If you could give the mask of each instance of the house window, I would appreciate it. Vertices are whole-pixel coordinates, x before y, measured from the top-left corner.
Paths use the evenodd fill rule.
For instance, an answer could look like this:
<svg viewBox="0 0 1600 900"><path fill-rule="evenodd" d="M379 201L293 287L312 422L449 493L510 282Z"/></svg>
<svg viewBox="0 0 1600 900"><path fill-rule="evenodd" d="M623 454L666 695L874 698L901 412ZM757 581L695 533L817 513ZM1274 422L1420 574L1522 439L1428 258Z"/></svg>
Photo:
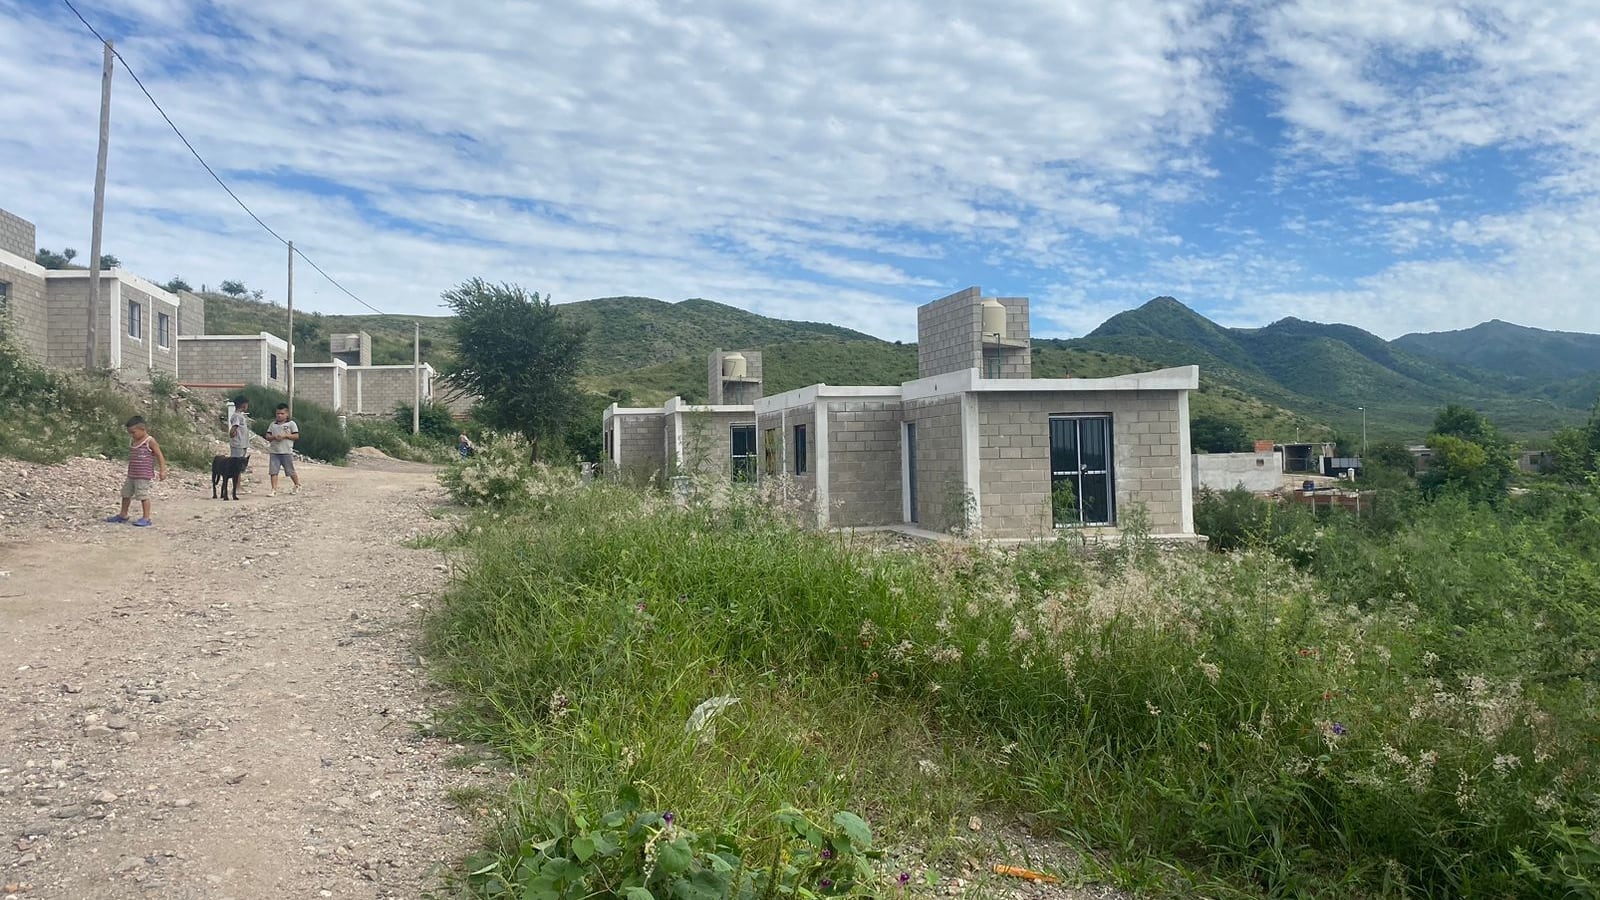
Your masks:
<svg viewBox="0 0 1600 900"><path fill-rule="evenodd" d="M128 335L134 339L142 339L143 335L142 326L142 305L137 301L129 300L128 305Z"/></svg>
<svg viewBox="0 0 1600 900"><path fill-rule="evenodd" d="M1113 525L1115 521L1111 417L1107 416L1059 416L1049 417L1050 457L1053 519L1056 527L1083 525Z"/></svg>
<svg viewBox="0 0 1600 900"><path fill-rule="evenodd" d="M983 357L984 367L984 378L997 379L1002 377L1002 360L999 353L985 353Z"/></svg>
<svg viewBox="0 0 1600 900"><path fill-rule="evenodd" d="M804 424L794 425L794 467L795 475L800 476L806 475L808 470L808 451L807 428Z"/></svg>
<svg viewBox="0 0 1600 900"><path fill-rule="evenodd" d="M278 357L274 354L269 354L269 380L276 380L278 377Z"/></svg>
<svg viewBox="0 0 1600 900"><path fill-rule="evenodd" d="M752 425L732 425L730 434L732 479L737 482L754 481L756 458L756 427Z"/></svg>
<svg viewBox="0 0 1600 900"><path fill-rule="evenodd" d="M604 455L607 460L614 460L613 449L613 431L609 429L604 432Z"/></svg>
<svg viewBox="0 0 1600 900"><path fill-rule="evenodd" d="M10 283L6 282L0 281L0 313L3 313L8 304L10 287Z"/></svg>
<svg viewBox="0 0 1600 900"><path fill-rule="evenodd" d="M170 348L171 344L171 319L169 315L165 313L158 313L156 318L158 346L162 348Z"/></svg>

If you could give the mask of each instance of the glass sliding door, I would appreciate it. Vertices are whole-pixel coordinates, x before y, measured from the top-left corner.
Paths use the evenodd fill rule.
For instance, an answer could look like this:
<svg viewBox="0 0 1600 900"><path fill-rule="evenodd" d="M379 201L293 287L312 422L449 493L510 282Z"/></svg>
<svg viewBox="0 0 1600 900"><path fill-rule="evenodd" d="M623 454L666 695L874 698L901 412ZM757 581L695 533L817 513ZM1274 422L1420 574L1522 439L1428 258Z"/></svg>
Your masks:
<svg viewBox="0 0 1600 900"><path fill-rule="evenodd" d="M1052 509L1055 526L1092 525L1111 525L1115 523L1114 486L1111 438L1111 420L1109 416L1063 416L1050 416L1049 423Z"/></svg>

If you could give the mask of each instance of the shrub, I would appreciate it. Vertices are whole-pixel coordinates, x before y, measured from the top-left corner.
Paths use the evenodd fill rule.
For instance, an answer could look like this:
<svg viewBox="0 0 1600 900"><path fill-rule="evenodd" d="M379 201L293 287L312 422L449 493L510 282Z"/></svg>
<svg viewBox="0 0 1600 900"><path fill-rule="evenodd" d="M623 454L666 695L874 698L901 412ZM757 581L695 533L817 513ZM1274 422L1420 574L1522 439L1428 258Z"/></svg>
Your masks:
<svg viewBox="0 0 1600 900"><path fill-rule="evenodd" d="M393 458L423 463L448 464L457 458L454 437L446 441L424 435L411 435L408 426L402 428L388 419L358 418L348 419L346 435L353 447L373 447Z"/></svg>
<svg viewBox="0 0 1600 900"><path fill-rule="evenodd" d="M569 495L581 486L577 474L569 469L558 470L544 464L529 462L530 446L526 438L514 433L504 434L489 432L483 436L474 455L441 472L440 480L455 501L463 505L514 508L521 504L542 503L554 497Z"/></svg>
<svg viewBox="0 0 1600 900"><path fill-rule="evenodd" d="M454 441L463 430L462 424L457 422L447 406L438 402L423 404L418 415L418 427L420 434L438 440L447 440ZM396 410L393 416L393 422L410 435L412 423L412 405L403 403Z"/></svg>
<svg viewBox="0 0 1600 900"><path fill-rule="evenodd" d="M344 461L351 447L348 437L339 425L337 414L327 408L306 400L297 400L294 405L293 416L300 429L301 438L296 442L296 451L310 458L335 463ZM243 389L242 393L250 402L250 416L252 431L265 437L266 428L273 420L273 411L279 403L287 402L287 396L282 392L262 386L252 385Z"/></svg>

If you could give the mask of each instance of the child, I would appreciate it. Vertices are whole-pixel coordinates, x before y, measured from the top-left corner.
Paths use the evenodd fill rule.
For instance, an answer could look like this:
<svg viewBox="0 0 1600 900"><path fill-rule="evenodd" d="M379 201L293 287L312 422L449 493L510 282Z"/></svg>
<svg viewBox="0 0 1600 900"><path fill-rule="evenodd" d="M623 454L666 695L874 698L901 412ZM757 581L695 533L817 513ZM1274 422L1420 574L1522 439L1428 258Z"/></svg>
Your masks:
<svg viewBox="0 0 1600 900"><path fill-rule="evenodd" d="M285 403L279 403L275 409L274 422L266 429L266 438L269 443L269 460L270 496L276 496L278 480L280 469L289 476L293 484L293 493L298 493L300 483L296 473L293 454L294 444L300 437L298 426L289 416L289 406Z"/></svg>
<svg viewBox="0 0 1600 900"><path fill-rule="evenodd" d="M465 460L474 455L475 451L474 446L466 434L462 433L458 439L458 452L461 459Z"/></svg>
<svg viewBox="0 0 1600 900"><path fill-rule="evenodd" d="M159 445L149 433L146 421L141 416L133 416L125 425L131 440L126 478L121 491L121 506L119 514L106 518L107 523L127 523L131 500L136 499L141 501L142 516L132 523L139 528L152 526L150 491L151 482L158 477L156 465L159 464L159 479L165 481L167 465Z"/></svg>

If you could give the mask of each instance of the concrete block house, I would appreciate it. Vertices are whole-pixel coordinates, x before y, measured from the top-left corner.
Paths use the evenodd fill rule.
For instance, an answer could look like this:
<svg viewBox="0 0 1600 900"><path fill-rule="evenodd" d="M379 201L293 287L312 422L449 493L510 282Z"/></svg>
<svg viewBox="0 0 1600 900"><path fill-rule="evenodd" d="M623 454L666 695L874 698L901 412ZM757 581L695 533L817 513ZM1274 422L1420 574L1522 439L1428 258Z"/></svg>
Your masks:
<svg viewBox="0 0 1600 900"><path fill-rule="evenodd" d="M36 264L36 235L33 223L0 209L0 310L6 332L23 351L42 364L64 368L82 368L88 341L90 274L86 269L46 269ZM117 267L101 272L96 323L96 356L100 364L133 381L148 381L153 371L178 376L180 298L148 281Z"/></svg>
<svg viewBox="0 0 1600 900"><path fill-rule="evenodd" d="M285 340L267 332L245 335L185 334L178 338L184 347L184 364L181 381L186 387L206 390L236 390L249 385L259 385L281 390L287 389L288 344Z"/></svg>
<svg viewBox="0 0 1600 900"><path fill-rule="evenodd" d="M609 408L603 416L606 455L616 469L717 472L732 480L781 479L780 486L821 527L891 527L946 531L970 530L992 539L1028 539L1052 534L1059 528L1086 528L1113 533L1138 512L1153 535L1193 537L1192 480L1188 427L1189 392L1198 388L1198 368L1189 366L1108 378L1032 378L1027 299L985 297L973 287L918 309L919 379L897 386L814 385L770 397L757 394L750 403L689 406L676 398L659 408ZM751 351L715 352L710 361L711 396L728 399L727 382L739 366L726 364L730 355L744 358L744 375L736 389L749 391ZM710 435L704 443L683 442L685 416Z"/></svg>

